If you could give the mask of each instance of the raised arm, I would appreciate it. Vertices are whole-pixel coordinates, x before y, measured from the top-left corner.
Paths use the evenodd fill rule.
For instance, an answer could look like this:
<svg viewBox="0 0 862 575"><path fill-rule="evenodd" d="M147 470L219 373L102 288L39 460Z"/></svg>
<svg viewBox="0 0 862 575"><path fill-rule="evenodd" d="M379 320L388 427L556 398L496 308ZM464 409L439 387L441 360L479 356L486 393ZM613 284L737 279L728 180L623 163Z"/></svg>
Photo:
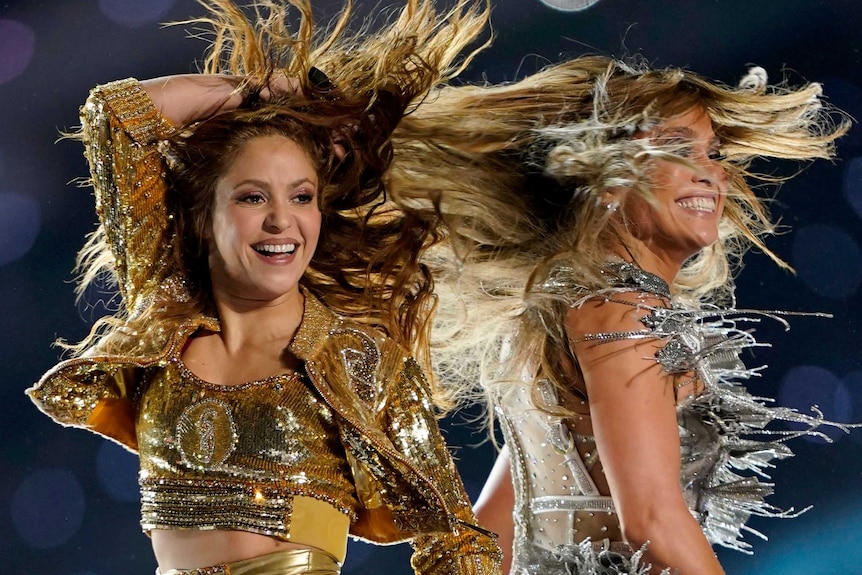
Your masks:
<svg viewBox="0 0 862 575"><path fill-rule="evenodd" d="M252 95L260 100L267 101L275 97L297 93L301 89L298 80L285 77L282 73L276 73L263 85L257 85L255 80L242 76L222 74L190 74L166 76L143 81L141 85L161 114L175 126L182 127L218 114L240 108Z"/></svg>
<svg viewBox="0 0 862 575"><path fill-rule="evenodd" d="M686 506L680 486L680 445L673 377L665 372L655 359L655 352L666 342L656 339L636 340L628 339L607 343L580 339L587 334L644 330L639 318L648 313L635 305L598 300L593 300L569 312L566 328L585 381L596 444L625 538L635 550L647 544L645 561L653 565L652 573L667 567L678 570L679 575L720 575L724 573L699 525ZM640 294L626 293L614 297L632 304L643 303L661 305L660 300L645 301Z"/></svg>
<svg viewBox="0 0 862 575"><path fill-rule="evenodd" d="M188 74L168 76L142 81L141 85L163 117L176 126L182 127L203 119L238 108L242 103L248 91L244 87L243 78L238 76L201 74Z"/></svg>
<svg viewBox="0 0 862 575"><path fill-rule="evenodd" d="M165 205L166 185L164 174L166 170L165 161L158 149L158 142L171 136L175 130L174 125L163 117L139 82L133 78L110 83L94 88L81 111L81 135L89 168L101 227L78 257L86 282L106 269L115 274L127 309L135 309L141 297L153 292L164 279L169 242L169 217Z"/></svg>

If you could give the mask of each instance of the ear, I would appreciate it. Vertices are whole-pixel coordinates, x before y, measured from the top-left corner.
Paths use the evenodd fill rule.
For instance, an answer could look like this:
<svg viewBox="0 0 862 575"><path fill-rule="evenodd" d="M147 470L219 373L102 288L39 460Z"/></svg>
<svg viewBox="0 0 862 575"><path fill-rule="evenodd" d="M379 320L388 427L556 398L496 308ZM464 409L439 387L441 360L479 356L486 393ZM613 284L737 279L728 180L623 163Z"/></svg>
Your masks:
<svg viewBox="0 0 862 575"><path fill-rule="evenodd" d="M209 253L209 247L214 239L212 217L209 216L198 231L201 243L201 249Z"/></svg>
<svg viewBox="0 0 862 575"><path fill-rule="evenodd" d="M599 204L610 212L615 212L619 209L622 198L623 191L618 188L612 188L603 192Z"/></svg>

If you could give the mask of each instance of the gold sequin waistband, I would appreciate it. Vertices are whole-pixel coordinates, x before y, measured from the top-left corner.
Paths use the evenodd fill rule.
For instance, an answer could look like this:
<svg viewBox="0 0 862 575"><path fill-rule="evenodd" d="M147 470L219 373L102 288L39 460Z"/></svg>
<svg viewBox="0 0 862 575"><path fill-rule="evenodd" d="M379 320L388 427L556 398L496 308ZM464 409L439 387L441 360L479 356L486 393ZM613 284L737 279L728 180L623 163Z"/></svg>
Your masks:
<svg viewBox="0 0 862 575"><path fill-rule="evenodd" d="M340 565L330 554L314 549L291 549L236 562L195 569L172 569L162 573L156 569L156 575L340 575Z"/></svg>

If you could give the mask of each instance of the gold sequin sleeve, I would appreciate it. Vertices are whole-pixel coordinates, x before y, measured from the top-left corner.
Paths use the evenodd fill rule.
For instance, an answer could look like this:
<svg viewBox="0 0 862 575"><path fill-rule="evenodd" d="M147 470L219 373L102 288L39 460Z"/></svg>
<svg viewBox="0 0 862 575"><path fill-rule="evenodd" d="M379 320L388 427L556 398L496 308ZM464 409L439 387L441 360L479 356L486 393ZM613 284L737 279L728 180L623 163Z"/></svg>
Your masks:
<svg viewBox="0 0 862 575"><path fill-rule="evenodd" d="M165 262L170 243L168 226L169 218L165 204L166 185L164 160L158 149L158 142L173 134L176 130L160 113L136 79L125 79L94 88L81 110L82 136L95 194L96 208L101 224L101 230L112 254L119 287L128 309L133 310L138 303L153 292L166 276Z"/></svg>
<svg viewBox="0 0 862 575"><path fill-rule="evenodd" d="M133 451L137 449L134 420L134 407L131 395L135 394L138 379L136 370L109 363L94 362L87 359L73 359L60 364L50 371L34 386L26 392L41 411L61 425L88 429L115 440Z"/></svg>
<svg viewBox="0 0 862 575"><path fill-rule="evenodd" d="M393 387L388 390L387 408L380 413L380 423L398 450L430 479L444 499L448 509L457 519L458 525L455 531L417 535L412 541L414 552L411 563L416 573L421 575L500 574L501 553L495 537L476 527L478 525L459 475L441 434L430 397L427 381L421 369L413 359L405 358L404 366ZM418 515L422 510L414 510Z"/></svg>

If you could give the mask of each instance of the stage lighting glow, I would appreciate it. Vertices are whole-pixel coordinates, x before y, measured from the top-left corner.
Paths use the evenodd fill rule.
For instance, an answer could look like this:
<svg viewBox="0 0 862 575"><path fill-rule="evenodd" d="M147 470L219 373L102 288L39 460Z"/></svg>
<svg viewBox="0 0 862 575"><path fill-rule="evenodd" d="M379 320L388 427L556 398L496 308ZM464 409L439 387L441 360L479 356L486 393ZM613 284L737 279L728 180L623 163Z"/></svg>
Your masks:
<svg viewBox="0 0 862 575"><path fill-rule="evenodd" d="M563 11L582 11L597 3L600 0L539 0L545 5L556 10Z"/></svg>
<svg viewBox="0 0 862 575"><path fill-rule="evenodd" d="M827 298L842 299L852 296L858 289L862 280L862 251L853 238L842 229L828 225L816 224L799 229L794 236L792 251L792 263L804 285L817 294Z"/></svg>
<svg viewBox="0 0 862 575"><path fill-rule="evenodd" d="M805 414L813 414L812 407L816 407L823 412L826 419L838 422L850 422L853 415L852 399L846 385L841 379L826 369L816 366L799 366L791 369L786 373L780 385L778 399L780 405L794 408ZM826 434L835 442L846 435L842 430L825 426L817 430ZM814 436L805 436L806 439L813 442L824 443L825 439ZM793 429L804 429L808 427L803 424L792 425Z"/></svg>
<svg viewBox="0 0 862 575"><path fill-rule="evenodd" d="M29 546L38 549L47 549L57 547L65 543L78 532L84 516L85 506L83 491L76 477L69 470L54 468L48 468L39 470L24 478L13 495L11 509L12 522L17 533Z"/></svg>
<svg viewBox="0 0 862 575"><path fill-rule="evenodd" d="M10 192L6 193L0 192L0 266L14 261L26 254L32 247L39 234L41 216L39 207L34 199L24 194Z"/></svg>
<svg viewBox="0 0 862 575"><path fill-rule="evenodd" d="M0 84L6 83L19 76L30 65L35 49L35 35L31 28L16 20L0 19Z"/></svg>
<svg viewBox="0 0 862 575"><path fill-rule="evenodd" d="M135 27L159 21L172 7L176 0L149 0L145 2L138 0L99 0L99 7L103 14L115 22L131 27Z"/></svg>

